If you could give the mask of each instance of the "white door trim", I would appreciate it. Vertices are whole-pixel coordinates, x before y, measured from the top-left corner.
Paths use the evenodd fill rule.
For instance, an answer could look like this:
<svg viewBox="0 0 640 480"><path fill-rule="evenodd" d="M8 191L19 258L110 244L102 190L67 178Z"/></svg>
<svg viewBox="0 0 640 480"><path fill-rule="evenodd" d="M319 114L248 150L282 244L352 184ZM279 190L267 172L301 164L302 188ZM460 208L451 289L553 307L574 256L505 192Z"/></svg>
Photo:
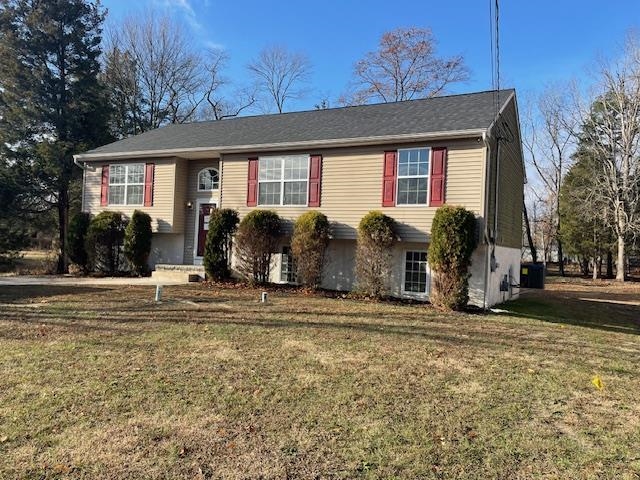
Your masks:
<svg viewBox="0 0 640 480"><path fill-rule="evenodd" d="M194 226L193 249L193 265L203 265L203 257L197 255L197 250L199 234L199 219L200 205L205 204L212 204L216 208L218 207L217 202L215 198L197 198L195 204L195 217Z"/></svg>

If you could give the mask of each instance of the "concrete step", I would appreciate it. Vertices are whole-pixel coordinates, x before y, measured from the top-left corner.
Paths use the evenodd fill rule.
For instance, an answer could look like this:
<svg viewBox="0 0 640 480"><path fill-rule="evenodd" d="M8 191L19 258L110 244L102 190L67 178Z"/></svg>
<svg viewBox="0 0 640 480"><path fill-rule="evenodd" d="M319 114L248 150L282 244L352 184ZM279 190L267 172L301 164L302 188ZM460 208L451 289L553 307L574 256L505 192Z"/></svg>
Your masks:
<svg viewBox="0 0 640 480"><path fill-rule="evenodd" d="M156 280L159 282L165 281L176 282L182 282L187 283L197 281L201 281L205 279L205 271L203 266L197 265L180 265L158 264L152 274L152 279Z"/></svg>

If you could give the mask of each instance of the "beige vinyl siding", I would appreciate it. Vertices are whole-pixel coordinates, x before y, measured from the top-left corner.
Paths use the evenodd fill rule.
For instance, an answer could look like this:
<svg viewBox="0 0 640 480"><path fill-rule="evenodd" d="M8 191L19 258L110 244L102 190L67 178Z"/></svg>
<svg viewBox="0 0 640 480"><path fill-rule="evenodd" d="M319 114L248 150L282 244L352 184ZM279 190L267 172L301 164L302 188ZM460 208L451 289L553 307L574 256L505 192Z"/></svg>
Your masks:
<svg viewBox="0 0 640 480"><path fill-rule="evenodd" d="M209 201L219 206L219 191L207 192L198 192L198 173L205 168L212 167L219 170L219 159L207 159L203 160L190 160L186 162L186 176L185 183L186 189L185 202L192 201L192 209L185 209L185 230L184 253L184 264L192 264L194 259L195 219L196 219L198 200L203 201Z"/></svg>
<svg viewBox="0 0 640 480"><path fill-rule="evenodd" d="M523 157L515 99L511 99L502 113L501 120L505 122L510 132L509 138L502 140L500 144L499 175L498 190L497 235L494 231L496 245L520 249L522 245L522 219L524 179ZM497 145L493 138L491 144L492 153L488 216L490 220L490 229L494 229L495 207L495 185Z"/></svg>
<svg viewBox="0 0 640 480"><path fill-rule="evenodd" d="M174 215L174 204L176 169L176 159L171 159L125 160L91 163L90 166L95 168L85 171L85 183L83 203L84 210L94 215L106 210L121 212L130 217L136 208L151 215L153 231L161 233L181 233L179 222L176 226ZM102 166L112 164L133 164L136 163L155 163L153 202L151 207L123 205L100 206L101 194L101 184Z"/></svg>
<svg viewBox="0 0 640 480"><path fill-rule="evenodd" d="M480 215L482 206L483 146L477 139L449 141L448 142L359 147L332 149L317 149L298 153L322 154L323 158L321 205L318 209L327 215L333 226L334 239L356 239L357 227L362 217L371 210L380 210L392 217L398 222L399 235L402 241L425 242L427 237L436 208L425 206L411 206L381 207L384 151L415 146L448 146L446 193L446 203L465 206ZM222 190L222 207L238 209L242 217L253 207L246 207L248 155L234 154L223 156L224 179ZM292 221L309 208L281 206L277 207L256 207L272 209L288 221L288 231Z"/></svg>
<svg viewBox="0 0 640 480"><path fill-rule="evenodd" d="M186 227L186 223L185 219L186 211L187 181L189 165L187 160L179 158L177 160L176 158L174 196L174 231L180 232L184 232Z"/></svg>

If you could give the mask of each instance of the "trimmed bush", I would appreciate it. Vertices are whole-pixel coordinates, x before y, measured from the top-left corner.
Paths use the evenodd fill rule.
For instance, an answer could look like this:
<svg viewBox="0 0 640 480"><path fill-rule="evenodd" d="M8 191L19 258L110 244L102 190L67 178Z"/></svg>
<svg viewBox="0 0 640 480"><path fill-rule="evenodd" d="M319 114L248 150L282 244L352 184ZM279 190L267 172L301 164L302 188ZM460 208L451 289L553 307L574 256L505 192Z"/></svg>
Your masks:
<svg viewBox="0 0 640 480"><path fill-rule="evenodd" d="M244 217L240 223L236 237L236 247L238 262L238 270L243 277L254 283L265 283L269 281L269 275L272 267L271 262L273 254L277 252L281 230L281 220L276 212L268 210L253 210Z"/></svg>
<svg viewBox="0 0 640 480"><path fill-rule="evenodd" d="M462 207L444 206L438 209L433 220L431 232L431 242L428 249L428 259L433 275L432 289L430 295L430 299L433 304L447 309L458 310L463 308L468 302L468 281L469 277L468 268L471 264L471 256L477 245L476 230L476 219L472 212Z"/></svg>
<svg viewBox="0 0 640 480"><path fill-rule="evenodd" d="M81 269L84 274L88 273L89 269L89 261L85 244L86 237L91 219L90 214L85 212L79 212L70 219L67 237L66 248L69 259Z"/></svg>
<svg viewBox="0 0 640 480"><path fill-rule="evenodd" d="M330 225L326 216L320 212L316 211L310 211L301 215L297 220L295 224L291 242L291 250L297 266L297 276L300 283L306 286L317 288L321 283L325 252L329 242L330 232Z"/></svg>
<svg viewBox="0 0 640 480"><path fill-rule="evenodd" d="M364 294L374 297L380 298L388 295L388 282L391 272L392 250L396 237L394 220L379 211L372 211L363 217L359 224L358 231L356 257L356 272L357 290Z"/></svg>
<svg viewBox="0 0 640 480"><path fill-rule="evenodd" d="M92 219L89 225L85 241L85 246L88 256L88 262L93 270L113 275L121 271L121 267L123 263L123 249L124 235L127 224L127 221L120 212L103 211Z"/></svg>
<svg viewBox="0 0 640 480"><path fill-rule="evenodd" d="M138 275L142 275L148 272L148 261L151 250L152 234L151 218L148 214L138 210L135 210L132 215L131 220L126 227L124 238L124 253L126 257L132 265L134 272Z"/></svg>
<svg viewBox="0 0 640 480"><path fill-rule="evenodd" d="M237 211L230 209L215 209L211 211L207 234L203 261L207 277L219 280L223 280L229 278L231 273L229 268L232 249L232 243L233 237L238 227L239 217Z"/></svg>

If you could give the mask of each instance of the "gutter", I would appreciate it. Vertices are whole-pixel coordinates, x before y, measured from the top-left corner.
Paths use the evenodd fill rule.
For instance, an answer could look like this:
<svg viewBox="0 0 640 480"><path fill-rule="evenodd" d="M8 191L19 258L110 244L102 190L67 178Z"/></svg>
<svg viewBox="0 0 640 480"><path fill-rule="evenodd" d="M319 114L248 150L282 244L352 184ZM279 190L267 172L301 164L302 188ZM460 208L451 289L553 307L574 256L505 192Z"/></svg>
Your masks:
<svg viewBox="0 0 640 480"><path fill-rule="evenodd" d="M456 139L483 136L487 129L468 129L464 130L424 133L362 137L338 139L319 140L292 142L284 142L223 146L199 147L171 149L142 150L102 153L87 153L74 155L74 160L94 161L114 159L187 156L191 154L205 154L216 151L219 155L238 153L253 153L257 151L266 151L298 149L313 147L336 147L370 145L385 143L410 142L424 140L433 140Z"/></svg>

